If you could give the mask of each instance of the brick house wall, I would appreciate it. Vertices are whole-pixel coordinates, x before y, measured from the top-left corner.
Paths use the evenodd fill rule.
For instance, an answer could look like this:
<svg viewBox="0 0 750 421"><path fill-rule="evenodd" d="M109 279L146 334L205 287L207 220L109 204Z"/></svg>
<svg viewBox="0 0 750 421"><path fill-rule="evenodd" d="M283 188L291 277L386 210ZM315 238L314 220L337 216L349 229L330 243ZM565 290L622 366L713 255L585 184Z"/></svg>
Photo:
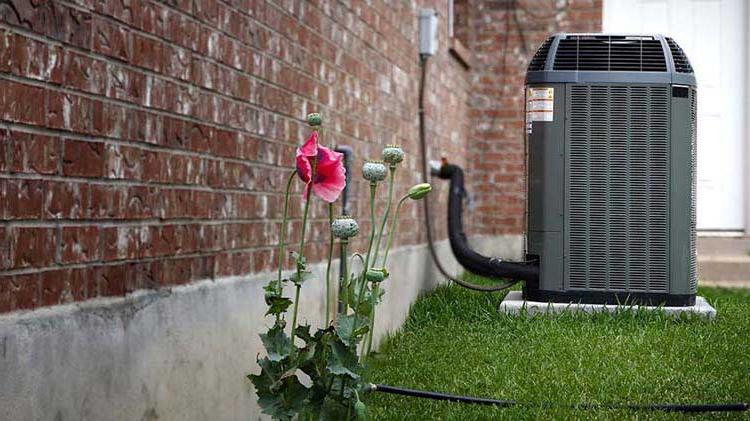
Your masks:
<svg viewBox="0 0 750 421"><path fill-rule="evenodd" d="M470 188L476 197L475 224L488 235L521 234L525 231L525 207L526 193L524 136L524 81L528 63L538 47L550 34L558 32L600 32L602 23L602 0L505 0L495 1L461 0L456 2L457 35L473 53L475 66L472 70L470 105L471 124L470 139L472 145L468 167Z"/></svg>
<svg viewBox="0 0 750 421"><path fill-rule="evenodd" d="M428 142L431 158L445 156L464 167L477 205L465 215L471 234L521 234L524 226L523 77L530 56L548 34L557 30L598 31L601 25L601 1L455 1L455 33L468 52L468 66L448 49L448 2L286 0L46 1L14 0L0 4L0 278L0 313L110 296L121 296L136 290L163 288L196 281L271 270L275 265L285 178L293 165L295 148L309 132L302 119L309 111L324 113L323 144L350 145L355 152L351 210L367 233L366 184L359 180L359 167L365 157L377 158L383 144L400 143L409 155L398 179L398 192L421 180L417 132L417 91L419 76L416 15L420 7L435 7L440 15L440 53L430 60L427 87ZM312 209L309 261L323 260L327 242L327 213L320 202ZM293 250L300 228L301 203L293 198L289 242ZM395 245L419 244L426 240L422 229L399 232ZM409 206L401 222L406 226L420 227L421 209ZM443 206L434 206L437 238L445 238ZM437 184L435 205L444 203L446 186ZM360 236L354 247L363 250L365 238Z"/></svg>
<svg viewBox="0 0 750 421"><path fill-rule="evenodd" d="M351 145L355 152L352 213L359 217L363 231L367 233L366 185L358 179L363 158L378 158L382 144L401 143L409 156L397 182L399 191L420 180L417 131L417 4L408 2L254 1L56 1L34 2L19 0L0 4L0 312L28 309L222 277L271 270L275 265L285 179L293 163L295 149L309 132L302 120L307 112L320 111L326 119L322 142L328 145ZM466 164L464 142L468 134L469 72L445 50L433 60L429 81L430 146ZM312 211L309 261L322 260L327 244L327 213L319 202ZM296 245L300 226L301 202L294 196L289 245ZM424 233L407 232L396 239L396 245L424 242ZM408 207L402 223L417 224L418 208ZM447 5L436 1L423 4L437 7L444 22ZM364 248L364 235L354 246Z"/></svg>

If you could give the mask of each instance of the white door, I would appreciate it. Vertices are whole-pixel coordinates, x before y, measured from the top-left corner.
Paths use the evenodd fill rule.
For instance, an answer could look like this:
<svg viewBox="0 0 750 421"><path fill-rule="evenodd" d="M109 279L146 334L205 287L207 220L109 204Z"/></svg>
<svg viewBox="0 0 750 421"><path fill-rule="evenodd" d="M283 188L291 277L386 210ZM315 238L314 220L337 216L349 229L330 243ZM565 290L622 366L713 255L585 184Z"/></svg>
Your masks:
<svg viewBox="0 0 750 421"><path fill-rule="evenodd" d="M603 26L604 32L661 33L672 37L685 51L695 70L698 83L698 167L697 220L698 230L740 231L744 229L745 215L745 190L744 162L746 141L745 128L745 97L748 93L747 56L750 45L746 32L748 2L744 0L604 0Z"/></svg>

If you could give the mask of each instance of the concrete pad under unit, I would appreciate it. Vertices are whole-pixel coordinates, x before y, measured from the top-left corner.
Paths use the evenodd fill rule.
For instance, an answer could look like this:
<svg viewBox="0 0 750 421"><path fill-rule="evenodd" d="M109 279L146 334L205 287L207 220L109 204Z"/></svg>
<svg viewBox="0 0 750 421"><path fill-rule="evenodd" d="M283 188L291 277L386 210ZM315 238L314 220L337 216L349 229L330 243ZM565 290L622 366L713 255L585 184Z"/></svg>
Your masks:
<svg viewBox="0 0 750 421"><path fill-rule="evenodd" d="M521 291L510 291L506 296L499 306L499 310L504 313L512 315L518 315L525 311L529 315L549 313L557 313L565 311L590 313L605 312L613 313L617 311L638 311L639 309L652 310L660 310L668 314L676 316L683 314L695 314L712 320L716 315L716 311L708 302L704 297L697 296L694 306L679 307L661 306L611 305L597 304L569 303L553 303L529 301L524 300Z"/></svg>

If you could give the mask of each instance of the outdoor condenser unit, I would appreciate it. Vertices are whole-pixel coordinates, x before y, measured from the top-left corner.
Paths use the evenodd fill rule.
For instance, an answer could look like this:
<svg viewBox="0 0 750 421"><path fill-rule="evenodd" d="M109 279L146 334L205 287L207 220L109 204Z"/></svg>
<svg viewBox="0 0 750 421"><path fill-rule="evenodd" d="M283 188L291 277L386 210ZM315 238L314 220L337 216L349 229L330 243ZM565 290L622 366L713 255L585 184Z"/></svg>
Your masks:
<svg viewBox="0 0 750 421"><path fill-rule="evenodd" d="M543 43L531 61L526 78L526 118L528 169L527 254L539 262L539 278L524 283L524 299L535 301L640 304L679 306L694 305L696 289L695 207L696 173L696 82L693 70L683 50L670 38L661 35L563 34L553 35Z"/></svg>

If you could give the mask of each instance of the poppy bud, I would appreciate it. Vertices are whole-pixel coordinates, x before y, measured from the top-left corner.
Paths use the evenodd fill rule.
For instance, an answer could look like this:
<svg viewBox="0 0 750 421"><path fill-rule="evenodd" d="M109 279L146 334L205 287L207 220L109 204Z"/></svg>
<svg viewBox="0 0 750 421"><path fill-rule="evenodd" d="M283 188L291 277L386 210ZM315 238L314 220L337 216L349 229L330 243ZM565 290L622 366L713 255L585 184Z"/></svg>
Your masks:
<svg viewBox="0 0 750 421"><path fill-rule="evenodd" d="M357 222L352 218L348 216L342 216L334 220L331 225L331 231L336 238L343 239L347 239L355 236L359 233L359 228Z"/></svg>
<svg viewBox="0 0 750 421"><path fill-rule="evenodd" d="M387 173L387 169L385 165L381 162L375 161L368 161L363 165L362 172L364 178L372 183L376 183L382 181L386 178Z"/></svg>
<svg viewBox="0 0 750 421"><path fill-rule="evenodd" d="M419 200L423 198L432 191L432 186L428 183L421 183L411 187L408 192L407 195L410 199L415 200Z"/></svg>
<svg viewBox="0 0 750 421"><path fill-rule="evenodd" d="M404 157L404 151L399 146L395 145L387 145L382 151L381 156L384 162L391 165L395 165L403 161Z"/></svg>
<svg viewBox="0 0 750 421"><path fill-rule="evenodd" d="M317 127L322 125L322 115L319 113L311 113L307 115L307 123L312 127Z"/></svg>
<svg viewBox="0 0 750 421"><path fill-rule="evenodd" d="M367 281L375 283L379 283L387 278L387 272L383 269L372 268L367 270L366 277Z"/></svg>

